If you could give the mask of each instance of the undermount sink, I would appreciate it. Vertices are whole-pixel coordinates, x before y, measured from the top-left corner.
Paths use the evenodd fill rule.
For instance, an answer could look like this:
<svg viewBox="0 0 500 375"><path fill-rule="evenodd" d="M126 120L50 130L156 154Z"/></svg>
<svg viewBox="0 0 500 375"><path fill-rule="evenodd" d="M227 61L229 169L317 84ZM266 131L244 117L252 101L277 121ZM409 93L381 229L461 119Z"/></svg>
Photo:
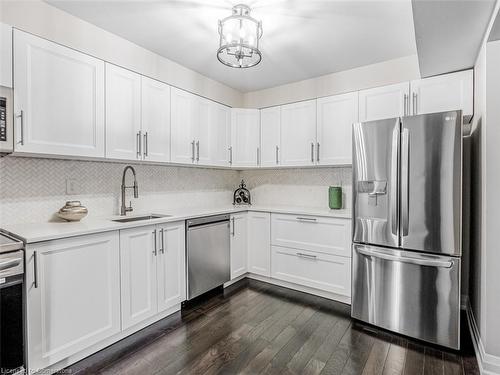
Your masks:
<svg viewBox="0 0 500 375"><path fill-rule="evenodd" d="M156 219L160 218L171 217L172 215L151 214L150 214L148 215L138 216L119 218L121 219L114 219L111 221L123 223L129 222L140 221Z"/></svg>

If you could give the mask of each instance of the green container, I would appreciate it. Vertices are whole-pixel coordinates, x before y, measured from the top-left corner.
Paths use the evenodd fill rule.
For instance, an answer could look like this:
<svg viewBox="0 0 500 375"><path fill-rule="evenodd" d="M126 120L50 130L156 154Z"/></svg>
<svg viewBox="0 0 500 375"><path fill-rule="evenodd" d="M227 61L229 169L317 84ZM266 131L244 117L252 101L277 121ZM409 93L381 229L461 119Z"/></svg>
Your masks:
<svg viewBox="0 0 500 375"><path fill-rule="evenodd" d="M342 204L342 188L338 186L330 186L329 189L329 205L330 209L342 209L343 205Z"/></svg>

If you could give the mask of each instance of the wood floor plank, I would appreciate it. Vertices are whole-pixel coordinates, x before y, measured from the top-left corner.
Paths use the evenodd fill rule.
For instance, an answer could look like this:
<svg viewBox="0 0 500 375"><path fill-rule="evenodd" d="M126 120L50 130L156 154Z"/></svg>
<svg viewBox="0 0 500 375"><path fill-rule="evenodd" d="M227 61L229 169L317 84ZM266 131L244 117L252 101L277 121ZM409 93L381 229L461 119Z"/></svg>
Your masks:
<svg viewBox="0 0 500 375"><path fill-rule="evenodd" d="M385 375L396 375L403 374L405 366L406 357L407 351L407 340L400 336L395 335L391 343L387 356L382 374Z"/></svg>
<svg viewBox="0 0 500 375"><path fill-rule="evenodd" d="M439 350L433 348L427 347L425 348L424 369L423 375L442 375L444 372L443 353Z"/></svg>
<svg viewBox="0 0 500 375"><path fill-rule="evenodd" d="M363 375L382 374L386 360L389 350L390 346L390 342L379 337L375 337L374 342L365 365L362 373Z"/></svg>
<svg viewBox="0 0 500 375"><path fill-rule="evenodd" d="M443 354L444 370L444 375L451 375L462 374L463 372L462 364L461 359L457 354L449 352L444 352Z"/></svg>
<svg viewBox="0 0 500 375"><path fill-rule="evenodd" d="M407 348L407 352L404 371L404 375L423 375L425 353L424 348L421 344L413 342L409 342Z"/></svg>
<svg viewBox="0 0 500 375"><path fill-rule="evenodd" d="M336 375L341 374L344 367L346 363L349 358L351 351L355 346L355 344L361 336L361 331L353 329L351 324L343 336L341 340L326 363L322 371L321 370L321 375Z"/></svg>
<svg viewBox="0 0 500 375"><path fill-rule="evenodd" d="M350 355L342 371L342 375L352 375L361 374L366 363L372 347L375 341L374 336L361 331L359 338L354 344L353 348L350 353Z"/></svg>

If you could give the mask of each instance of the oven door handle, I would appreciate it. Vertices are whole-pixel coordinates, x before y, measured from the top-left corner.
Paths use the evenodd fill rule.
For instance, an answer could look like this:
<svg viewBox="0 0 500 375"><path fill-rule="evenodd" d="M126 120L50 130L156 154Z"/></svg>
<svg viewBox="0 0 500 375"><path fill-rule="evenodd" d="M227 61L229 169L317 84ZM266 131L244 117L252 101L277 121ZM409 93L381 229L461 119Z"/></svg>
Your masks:
<svg viewBox="0 0 500 375"><path fill-rule="evenodd" d="M23 259L21 258L15 258L13 259L9 259L5 261L0 261L0 271L2 271L11 268L16 267L20 265Z"/></svg>

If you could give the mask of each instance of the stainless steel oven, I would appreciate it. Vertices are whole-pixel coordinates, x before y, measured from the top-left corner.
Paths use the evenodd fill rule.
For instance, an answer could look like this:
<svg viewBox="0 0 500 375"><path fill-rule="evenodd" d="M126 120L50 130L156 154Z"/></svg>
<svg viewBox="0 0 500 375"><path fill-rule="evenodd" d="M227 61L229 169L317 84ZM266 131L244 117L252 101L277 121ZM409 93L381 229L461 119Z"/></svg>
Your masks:
<svg viewBox="0 0 500 375"><path fill-rule="evenodd" d="M24 275L24 254L22 242L4 233L0 233L0 374L19 374L24 373L25 363L24 338L24 289L23 285Z"/></svg>
<svg viewBox="0 0 500 375"><path fill-rule="evenodd" d="M0 157L13 152L14 144L13 114L12 99L12 94L13 90L11 88L0 86Z"/></svg>

